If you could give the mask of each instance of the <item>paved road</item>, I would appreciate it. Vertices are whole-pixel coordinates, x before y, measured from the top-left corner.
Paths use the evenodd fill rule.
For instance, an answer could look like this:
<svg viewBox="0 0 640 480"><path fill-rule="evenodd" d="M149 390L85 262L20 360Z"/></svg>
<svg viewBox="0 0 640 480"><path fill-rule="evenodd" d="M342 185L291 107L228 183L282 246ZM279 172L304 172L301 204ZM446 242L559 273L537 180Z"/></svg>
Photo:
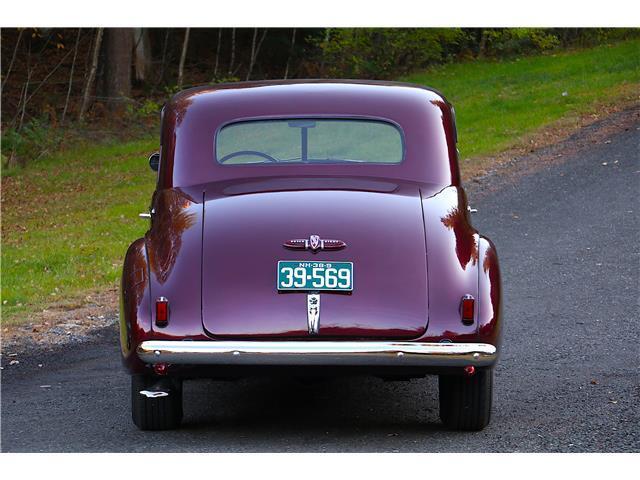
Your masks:
<svg viewBox="0 0 640 480"><path fill-rule="evenodd" d="M343 379L305 386L294 381L257 379L234 382L187 383L185 387L185 423L181 431L141 433L130 423L128 380L120 368L116 332L106 329L95 342L52 353L42 353L2 371L2 451L284 451L339 452L368 451L640 451L639 337L640 189L639 132L636 125L576 155L482 196L477 194L475 225L496 241L502 263L506 322L503 357L496 373L495 401L492 424L481 433L446 432L438 421L436 379L431 378L391 384L375 379Z"/></svg>

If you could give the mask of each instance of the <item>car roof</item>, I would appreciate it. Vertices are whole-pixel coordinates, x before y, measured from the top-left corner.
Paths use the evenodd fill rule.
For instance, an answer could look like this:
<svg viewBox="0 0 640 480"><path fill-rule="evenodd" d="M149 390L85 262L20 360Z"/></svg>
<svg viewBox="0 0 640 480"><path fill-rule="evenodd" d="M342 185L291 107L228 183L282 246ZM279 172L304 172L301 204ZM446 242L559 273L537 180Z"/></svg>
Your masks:
<svg viewBox="0 0 640 480"><path fill-rule="evenodd" d="M294 93L297 86L308 86L307 93L312 94L316 93L326 97L326 90L318 87L331 86L332 92L337 93L347 91L352 94L357 92L374 97L392 93L385 89L371 89L366 87L399 87L422 90L430 93L429 97L437 96L442 101L450 105L442 93L435 89L427 86L407 82L378 80L344 79L278 79L276 80L263 80L220 83L194 87L180 91L174 95L167 105L178 104L182 101L199 97L203 94L234 90L242 91L249 88L256 89L260 92L256 97L263 96L267 97L271 95L271 89L261 89L257 87L271 87L278 86L281 93ZM399 94L396 90L393 95ZM406 92L408 96L412 92Z"/></svg>

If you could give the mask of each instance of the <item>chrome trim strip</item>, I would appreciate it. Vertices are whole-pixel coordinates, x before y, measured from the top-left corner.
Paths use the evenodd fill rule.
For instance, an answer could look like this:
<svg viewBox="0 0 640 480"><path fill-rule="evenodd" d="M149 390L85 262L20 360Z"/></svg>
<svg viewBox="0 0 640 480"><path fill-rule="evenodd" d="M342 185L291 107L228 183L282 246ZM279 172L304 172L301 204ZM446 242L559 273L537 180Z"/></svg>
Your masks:
<svg viewBox="0 0 640 480"><path fill-rule="evenodd" d="M144 341L137 347L137 354L142 361L149 364L166 363L174 364L229 365L334 365L357 366L423 366L444 367L472 365L478 367L494 365L498 355L497 348L491 344L477 343L434 343L367 341L221 341Z"/></svg>

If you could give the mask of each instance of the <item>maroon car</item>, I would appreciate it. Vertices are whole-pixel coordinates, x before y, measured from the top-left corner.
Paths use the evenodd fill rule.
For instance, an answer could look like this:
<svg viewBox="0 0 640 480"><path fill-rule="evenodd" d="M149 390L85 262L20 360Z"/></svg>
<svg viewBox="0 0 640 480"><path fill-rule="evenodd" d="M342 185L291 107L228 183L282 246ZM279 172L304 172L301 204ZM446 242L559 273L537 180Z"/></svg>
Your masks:
<svg viewBox="0 0 640 480"><path fill-rule="evenodd" d="M336 80L257 82L218 85L181 91L162 109L161 151L149 160L158 177L150 209L151 229L128 248L123 269L120 322L123 360L132 377L131 389L133 422L141 429L177 428L182 418L182 381L188 379L284 374L299 377L370 374L393 380L439 374L440 418L452 429L480 430L489 423L492 399L492 371L498 356L501 320L501 283L495 246L470 225L468 203L461 184L457 158L455 117L451 105L436 91L411 84Z"/></svg>

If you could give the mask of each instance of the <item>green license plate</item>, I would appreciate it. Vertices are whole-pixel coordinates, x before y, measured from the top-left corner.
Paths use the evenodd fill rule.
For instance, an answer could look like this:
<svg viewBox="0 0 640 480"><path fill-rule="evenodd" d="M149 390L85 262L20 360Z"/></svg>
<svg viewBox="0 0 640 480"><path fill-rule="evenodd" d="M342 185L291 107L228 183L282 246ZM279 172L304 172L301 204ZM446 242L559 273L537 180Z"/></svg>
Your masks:
<svg viewBox="0 0 640 480"><path fill-rule="evenodd" d="M353 262L325 262L303 261L279 261L277 269L277 288L281 291L353 291Z"/></svg>

